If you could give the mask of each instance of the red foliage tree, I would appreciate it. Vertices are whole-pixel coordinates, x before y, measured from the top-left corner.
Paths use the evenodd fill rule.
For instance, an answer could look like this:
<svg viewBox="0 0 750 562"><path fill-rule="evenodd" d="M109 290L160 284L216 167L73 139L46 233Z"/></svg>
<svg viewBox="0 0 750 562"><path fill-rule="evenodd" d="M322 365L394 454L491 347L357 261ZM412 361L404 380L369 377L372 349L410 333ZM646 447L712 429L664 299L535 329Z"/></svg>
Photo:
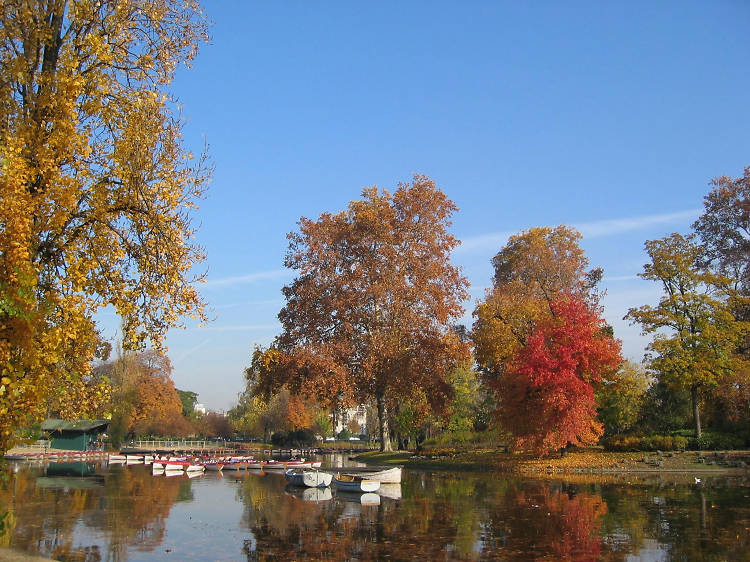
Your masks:
<svg viewBox="0 0 750 562"><path fill-rule="evenodd" d="M616 369L622 361L619 341L613 338L610 330L596 312L579 297L567 295L550 303L552 316L538 323L530 335L526 346L519 350L508 372L496 383L503 403L498 413L502 425L512 433L516 448L527 448L541 454L570 445L594 444L603 433L603 428L596 418L596 404L594 396L594 384L602 381L602 376Z"/></svg>

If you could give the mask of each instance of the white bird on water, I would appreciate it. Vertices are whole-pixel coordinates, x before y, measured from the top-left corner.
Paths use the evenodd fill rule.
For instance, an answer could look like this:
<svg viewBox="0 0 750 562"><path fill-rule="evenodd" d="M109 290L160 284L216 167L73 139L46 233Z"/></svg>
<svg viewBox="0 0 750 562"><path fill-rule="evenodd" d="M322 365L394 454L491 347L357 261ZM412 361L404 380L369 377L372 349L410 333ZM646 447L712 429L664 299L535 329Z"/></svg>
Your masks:
<svg viewBox="0 0 750 562"><path fill-rule="evenodd" d="M694 477L695 484L699 484L701 483L701 479L696 477Z"/></svg>

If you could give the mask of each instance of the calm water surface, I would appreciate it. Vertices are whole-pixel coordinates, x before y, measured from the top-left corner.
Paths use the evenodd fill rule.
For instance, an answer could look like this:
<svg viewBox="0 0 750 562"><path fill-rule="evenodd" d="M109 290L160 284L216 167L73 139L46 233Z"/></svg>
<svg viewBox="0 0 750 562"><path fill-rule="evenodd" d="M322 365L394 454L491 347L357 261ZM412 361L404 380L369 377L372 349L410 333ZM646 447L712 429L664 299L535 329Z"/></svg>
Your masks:
<svg viewBox="0 0 750 562"><path fill-rule="evenodd" d="M634 477L546 481L511 478L499 473L438 473L405 471L401 486L390 486L380 495L358 495L312 490L305 492L288 487L282 474L245 473L209 474L190 479L185 476L152 476L149 466L82 465L46 466L12 464L0 491L0 517L6 513L0 532L0 544L61 560L74 561L331 559L341 560L750 560L750 488L746 478L706 478L696 486L691 475L669 479Z"/></svg>

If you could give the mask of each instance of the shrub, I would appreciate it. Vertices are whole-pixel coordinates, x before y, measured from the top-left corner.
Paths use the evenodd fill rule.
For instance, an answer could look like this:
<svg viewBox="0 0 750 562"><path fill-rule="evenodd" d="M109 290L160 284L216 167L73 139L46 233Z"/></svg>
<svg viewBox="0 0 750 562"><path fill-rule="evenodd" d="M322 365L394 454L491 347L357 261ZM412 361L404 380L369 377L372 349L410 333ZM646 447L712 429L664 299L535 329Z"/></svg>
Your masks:
<svg viewBox="0 0 750 562"><path fill-rule="evenodd" d="M452 448L457 449L468 448L473 449L490 448L494 448L499 444L505 445L508 441L507 436L497 431L481 431L462 430L458 431L446 431L421 443L422 448L426 449L439 448Z"/></svg>
<svg viewBox="0 0 750 562"><path fill-rule="evenodd" d="M680 450L687 448L688 444L688 439L679 435L665 435L631 436L614 436L607 438L602 441L605 450L623 452L629 451L633 452L637 451Z"/></svg>
<svg viewBox="0 0 750 562"><path fill-rule="evenodd" d="M271 442L274 446L285 447L300 447L313 445L316 442L315 435L310 429L300 429L299 430L287 432L281 431L274 433L271 437Z"/></svg>
<svg viewBox="0 0 750 562"><path fill-rule="evenodd" d="M698 440L694 438L690 439L690 448L698 450L721 450L740 449L745 446L745 439L740 435L712 432L704 432Z"/></svg>

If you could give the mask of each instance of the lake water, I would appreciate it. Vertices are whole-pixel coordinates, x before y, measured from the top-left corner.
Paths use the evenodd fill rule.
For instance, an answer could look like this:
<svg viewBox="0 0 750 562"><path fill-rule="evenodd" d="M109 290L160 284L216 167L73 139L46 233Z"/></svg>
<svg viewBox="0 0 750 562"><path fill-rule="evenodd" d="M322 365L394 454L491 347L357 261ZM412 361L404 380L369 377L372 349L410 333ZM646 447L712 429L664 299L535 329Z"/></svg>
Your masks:
<svg viewBox="0 0 750 562"><path fill-rule="evenodd" d="M647 478L633 475L595 479L540 480L515 478L502 473L464 473L404 471L403 482L374 497L315 490L304 492L288 487L282 474L249 472L221 474L210 473L191 479L186 476L152 476L150 468L142 465L75 465L58 467L11 464L0 490L0 517L7 511L0 533L0 545L67 561L220 560L498 560L750 560L750 487L747 478L705 478L695 485L692 475Z"/></svg>

